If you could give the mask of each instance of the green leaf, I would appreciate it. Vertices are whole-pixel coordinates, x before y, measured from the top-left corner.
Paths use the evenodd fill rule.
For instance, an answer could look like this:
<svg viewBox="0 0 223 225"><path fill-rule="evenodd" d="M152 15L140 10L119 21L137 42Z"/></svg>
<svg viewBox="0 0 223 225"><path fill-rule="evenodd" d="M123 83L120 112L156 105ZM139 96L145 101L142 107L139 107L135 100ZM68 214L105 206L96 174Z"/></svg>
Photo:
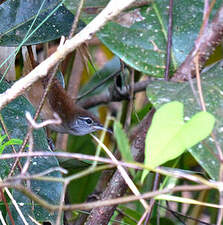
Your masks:
<svg viewBox="0 0 223 225"><path fill-rule="evenodd" d="M131 149L130 147L128 138L121 125L120 122L116 121L115 120L114 127L114 135L118 145L118 148L121 154L123 160L127 162L134 162L133 155L132 157ZM135 173L133 169L130 169L130 171L133 177L135 174Z"/></svg>
<svg viewBox="0 0 223 225"><path fill-rule="evenodd" d="M189 118L196 113L200 111L200 108L193 94L189 82L180 83L160 81L153 81L148 85L147 90L147 96L149 100L155 107L155 108L159 108L165 103L173 101L179 101L183 103L185 107L185 119ZM223 96L222 92L223 88L223 82L222 77L223 69L220 62L219 62L202 73L201 76L202 81L201 81L204 99L206 105L207 111L212 113L216 117L215 134L216 138L218 142L221 147L223 146L223 140L222 136L223 128L223 110L222 106L223 102ZM215 156L217 153L215 144L212 138L210 137L204 141L205 145L201 143L188 150L198 162L210 176L212 179L219 180L219 174L220 162ZM196 80L191 81L196 89L197 85Z"/></svg>
<svg viewBox="0 0 223 225"><path fill-rule="evenodd" d="M0 5L0 18L1 22L0 27L0 45L7 46L16 46L20 44L23 40L34 20L37 15L38 16L33 26L30 33L41 24L43 20L58 6L60 7L48 18L46 22L40 26L36 32L25 42L25 45L31 45L40 43L45 42L59 38L63 35L67 36L69 34L74 18L73 14L62 5L61 6L61 1L57 0L46 1L46 0L33 1L21 0L8 0ZM79 28L84 26L83 23L79 23ZM41 10L40 9L43 2L45 2ZM39 9L41 12L38 14Z"/></svg>
<svg viewBox="0 0 223 225"><path fill-rule="evenodd" d="M104 28L97 32L97 35L102 42L115 54L132 67L147 74L158 77L163 76L165 65L166 50L168 19L168 12L169 0L157 0L143 7L130 10L121 13L121 15L112 22L108 23ZM175 1L173 7L173 18L172 53L172 62L171 69L173 73L179 65L183 62L190 51L194 47L194 42L198 35L202 23L204 3L205 2L193 0L189 0L185 1ZM88 24L105 6L109 2L106 0L88 0L85 4L81 19ZM79 4L79 0L66 0L64 5L75 14ZM221 0L217 0L211 13L210 20L212 19L222 2Z"/></svg>
<svg viewBox="0 0 223 225"><path fill-rule="evenodd" d="M118 146L120 153L121 151L122 158L124 161L129 162L133 162L134 160L132 155L131 152L128 138L121 125L120 122L116 121L115 120L114 127L114 135L116 139Z"/></svg>
<svg viewBox="0 0 223 225"><path fill-rule="evenodd" d="M163 164L168 161L176 158L179 156L187 149L198 143L209 135L214 127L215 119L210 113L206 112L200 112L196 114L188 121L184 124L183 104L179 102L175 101L166 104L156 111L153 118L151 126L148 132L146 137L145 148L145 165L152 169L158 166ZM144 170L142 177L142 181L148 172L147 170Z"/></svg>
<svg viewBox="0 0 223 225"><path fill-rule="evenodd" d="M82 94L86 92L93 87L94 87L104 80L105 79L110 75L114 73L115 73L121 69L121 65L120 60L119 58L115 56L105 64L103 68L98 71L93 75L91 80L85 85L84 85L82 89L81 87L80 94ZM98 88L87 95L90 96L95 95L100 93L106 89L110 84L114 82L112 78L111 78Z"/></svg>
<svg viewBox="0 0 223 225"><path fill-rule="evenodd" d="M35 111L27 99L22 96L20 96L3 108L0 112L9 135L13 139L19 139L23 140L27 132L27 121L25 117L25 112L29 111L33 116ZM19 203L24 204L20 208L27 221L30 225L35 224L29 219L28 215L32 215L36 220L41 222L46 221L55 222L57 215L56 211L55 213L50 212L44 208L33 202L28 198L26 196L15 190L12 190L13 198ZM32 180L30 183L30 189L36 194L47 201L52 204L59 204L60 200L60 196L62 191L62 183L42 181ZM33 175L59 166L57 159L54 157L35 157L31 159L28 171L29 175ZM48 144L46 135L44 129L40 129L33 132L34 142L34 151L50 151ZM0 175L3 180L6 176L7 177L14 162L14 159L8 160L2 160L0 155ZM17 212L13 205L9 201L10 208L16 225L24 224L20 219L20 217ZM4 92L10 86L3 80L0 86L0 93ZM3 154L6 153L12 153L13 151L11 145L5 147ZM56 177L61 177L61 174L58 172L53 172L48 175ZM25 163L26 159L21 159L20 161L22 165ZM14 147L17 152L19 149L19 145L15 145ZM4 134L3 129L4 128L0 127L2 136ZM20 173L19 168L15 172L16 174Z"/></svg>
<svg viewBox="0 0 223 225"><path fill-rule="evenodd" d="M13 145L20 145L24 142L22 140L18 139L10 139L10 140L0 146L0 153L1 155L4 150L6 146Z"/></svg>
<svg viewBox="0 0 223 225"><path fill-rule="evenodd" d="M2 145L2 143L5 139L7 136L8 135L4 135L0 136L0 145Z"/></svg>
<svg viewBox="0 0 223 225"><path fill-rule="evenodd" d="M156 0L147 6L123 13L120 17L124 23L120 23L111 22L98 32L97 35L102 42L115 54L120 57L123 61L135 69L156 77L163 77L165 66L166 51L168 20L168 14L169 0ZM198 35L202 23L204 3L202 1L190 0L185 1L175 1L173 7L173 22L172 49L172 59L171 72L173 73L179 65L183 62L190 51L194 47L194 42ZM211 20L216 13L216 9L219 8L222 2L221 0L217 0L211 15ZM129 25L126 21L130 21Z"/></svg>

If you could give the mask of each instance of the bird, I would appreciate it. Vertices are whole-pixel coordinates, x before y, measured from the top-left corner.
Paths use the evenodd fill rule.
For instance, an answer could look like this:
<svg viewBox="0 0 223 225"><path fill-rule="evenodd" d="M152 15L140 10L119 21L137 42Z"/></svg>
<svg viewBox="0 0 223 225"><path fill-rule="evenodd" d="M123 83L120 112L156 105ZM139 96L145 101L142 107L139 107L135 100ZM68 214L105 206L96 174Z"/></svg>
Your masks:
<svg viewBox="0 0 223 225"><path fill-rule="evenodd" d="M41 117L45 120L54 118L54 113L57 113L61 120L61 124L55 124L47 125L50 129L59 133L63 133L78 136L82 136L94 132L98 130L104 130L110 133L112 133L110 129L106 129L100 122L98 118L91 112L77 105L71 97L67 93L60 83L57 78L54 78L51 85L41 112ZM46 80L42 79L41 81L37 81L32 88L28 90L26 95L33 105L37 107L41 99L44 88Z"/></svg>
<svg viewBox="0 0 223 225"><path fill-rule="evenodd" d="M60 125L51 125L50 128L55 131L61 133L66 133L78 136L80 136L88 134L98 130L105 130L110 132L110 130L106 129L100 122L98 118L92 113L74 103L73 99L68 95L57 79L54 79L53 81L47 97L50 106L53 112L55 112L58 114L62 121Z"/></svg>
<svg viewBox="0 0 223 225"><path fill-rule="evenodd" d="M82 136L93 132L99 130L104 130L112 133L110 129L107 129L102 125L97 117L89 111L77 105L71 97L65 90L57 78L53 78L51 86L48 92L47 97L43 106L40 114L42 119L46 120L54 118L54 113L57 113L61 120L60 124L52 124L48 126L51 130L61 133L65 133L77 136ZM26 91L26 96L29 100L36 108L38 107L44 92L51 73L51 70L46 77L39 80L33 84L31 88ZM24 50L23 55L25 63L24 66L24 75L28 74L29 71L39 65L34 56L33 51L30 47L27 47L27 51Z"/></svg>

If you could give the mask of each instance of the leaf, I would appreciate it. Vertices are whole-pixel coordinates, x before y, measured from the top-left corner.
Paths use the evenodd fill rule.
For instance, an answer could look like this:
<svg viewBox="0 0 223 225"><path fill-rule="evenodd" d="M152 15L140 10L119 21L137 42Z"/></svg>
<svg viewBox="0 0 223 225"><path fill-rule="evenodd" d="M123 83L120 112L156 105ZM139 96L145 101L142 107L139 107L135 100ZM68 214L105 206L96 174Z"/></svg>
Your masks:
<svg viewBox="0 0 223 225"><path fill-rule="evenodd" d="M27 122L25 116L25 112L28 111L33 115L35 111L29 102L22 96L17 98L1 110L1 114L9 135L13 139L19 139L23 140L26 134L27 130ZM21 204L20 208L25 217L30 225L35 224L29 219L28 215L33 215L36 220L41 222L46 221L50 221L54 223L56 219L57 213L52 213L47 210L39 205L35 203L31 202L31 200L16 190L12 190L13 196L17 202ZM33 192L52 204L59 204L60 200L60 196L62 191L62 183L31 180L30 184L30 188ZM57 159L54 157L35 157L31 159L28 171L29 175L33 175L59 166ZM34 151L50 151L48 144L46 135L44 129L40 129L33 132L34 142ZM0 155L0 175L3 180L9 173L14 161L13 159L9 160L2 160ZM16 225L25 224L19 219L20 217L13 205L13 204L9 203L12 214ZM3 80L0 86L0 94L8 88L9 88L9 84L8 84ZM6 146L3 153L13 153L11 146ZM53 172L48 175L56 177L61 177L61 174L58 172ZM16 151L20 150L19 149L19 145L14 145ZM19 161L24 165L25 159ZM20 172L18 169L16 173ZM9 219L8 222L10 224ZM0 128L3 131L1 127Z"/></svg>
<svg viewBox="0 0 223 225"><path fill-rule="evenodd" d="M120 70L121 69L121 65L120 60L119 58L115 56L105 64L103 68L95 73L90 81L81 89L80 94L82 94L86 92L93 87L94 87L104 80L105 79L110 75ZM113 79L111 78L98 88L92 92L87 95L90 96L98 94L105 90L113 81Z"/></svg>
<svg viewBox="0 0 223 225"><path fill-rule="evenodd" d="M5 139L7 136L8 135L2 135L4 136L0 136L0 145L2 145L2 143Z"/></svg>
<svg viewBox="0 0 223 225"><path fill-rule="evenodd" d="M120 57L123 61L135 69L156 77L162 77L164 72L165 66L168 19L168 14L169 0L156 0L144 7L123 13L119 17L119 21L126 21L125 23L116 21L117 22L111 22L98 32L97 35L102 42L115 54ZM194 42L198 35L202 22L204 3L200 1L192 0L185 1L175 1L173 7L173 21L172 48L171 69L173 74L176 69L184 60L194 45ZM213 8L211 19L216 13L216 9L220 7L222 1L218 0Z"/></svg>
<svg viewBox="0 0 223 225"><path fill-rule="evenodd" d="M118 145L118 148L121 154L123 160L127 162L134 162L133 155L132 157L131 149L130 147L128 138L121 125L120 122L116 121L115 120L114 127L114 135ZM131 168L129 169L132 176L136 175L134 169Z"/></svg>
<svg viewBox="0 0 223 225"><path fill-rule="evenodd" d="M25 43L25 45L31 45L40 43L45 42L59 38L63 35L66 36L68 35L73 22L74 17L62 4L61 6L61 1L57 0L46 1L46 0L33 1L21 0L8 0L0 5L0 18L1 22L0 27L0 45L7 46L17 46L22 42L26 35L29 29L37 15L38 16L30 32L30 33L41 24L46 17L51 14L58 5L59 7L49 18L45 23L41 25L38 29ZM83 22L78 23L80 28L84 26ZM43 2L45 2L41 10L40 8ZM40 10L39 16L38 13L39 9Z"/></svg>
<svg viewBox="0 0 223 225"><path fill-rule="evenodd" d="M119 57L126 63L137 70L141 71L150 75L158 77L162 76L165 68L166 49L168 20L168 12L169 0L156 0L143 7L134 9L121 13L121 15L112 22L108 23L105 27L96 33L99 38L113 53ZM172 62L171 69L173 73L179 65L183 62L194 45L194 42L198 35L202 23L204 3L202 1L190 0L185 1L175 1L173 7L173 22L172 49ZM90 0L86 2L81 18L84 22L89 23L105 6L108 1L98 0ZM75 14L79 3L79 0L66 0L65 5ZM210 21L223 1L217 0L211 13Z"/></svg>
<svg viewBox="0 0 223 225"><path fill-rule="evenodd" d="M132 155L131 152L128 138L121 125L120 122L116 121L115 120L114 127L114 135L116 139L118 146L120 152L122 156L122 159L127 162L133 162L134 160Z"/></svg>
<svg viewBox="0 0 223 225"><path fill-rule="evenodd" d="M154 108L159 108L163 104L172 101L179 101L183 103L185 107L185 118L189 118L195 113L200 111L200 108L191 90L190 84L187 82L183 83L179 83L160 81L153 81L148 85L147 90L147 96L149 100L156 107ZM223 146L223 140L222 136L223 128L223 110L222 106L223 102L223 93L222 95L223 86L222 75L223 69L221 66L221 61L211 67L207 70L201 74L203 95L206 105L207 111L211 112L216 118L215 133L216 138L218 142L221 147ZM219 173L220 163L214 154L217 154L216 149L215 143L211 137L205 140L205 145L201 143L188 150L198 162L210 176L212 179L219 180ZM197 87L196 79L192 81L194 87Z"/></svg>
<svg viewBox="0 0 223 225"><path fill-rule="evenodd" d="M4 150L6 146L13 145L20 145L24 142L22 140L18 139L10 139L10 140L0 146L0 153L1 155ZM6 136L5 134L4 136Z"/></svg>
<svg viewBox="0 0 223 225"><path fill-rule="evenodd" d="M179 156L187 149L198 143L209 135L214 127L215 119L210 113L206 112L200 112L196 114L188 121L184 124L183 104L179 102L175 101L166 104L159 108L154 115L151 126L148 132L146 137L145 148L145 165L152 169L158 166L163 164L168 161L176 158ZM148 173L147 169L143 171L142 181Z"/></svg>

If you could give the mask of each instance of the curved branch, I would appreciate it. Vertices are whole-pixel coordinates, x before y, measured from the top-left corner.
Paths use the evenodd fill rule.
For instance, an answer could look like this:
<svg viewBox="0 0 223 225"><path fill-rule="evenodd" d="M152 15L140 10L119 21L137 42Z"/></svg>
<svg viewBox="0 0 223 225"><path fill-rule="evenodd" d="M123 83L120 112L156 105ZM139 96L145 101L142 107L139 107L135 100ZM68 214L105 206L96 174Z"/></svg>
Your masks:
<svg viewBox="0 0 223 225"><path fill-rule="evenodd" d="M184 62L180 66L172 79L174 81L181 82L185 80L188 80L188 76L193 77L195 77L196 74L194 62L194 58L198 53L199 55L199 62L198 62L200 67L199 69L201 70L205 64L205 63L209 57L215 49L221 42L223 39L223 4L219 9L215 17L209 26L205 30L205 31L200 34L193 49L191 51Z"/></svg>

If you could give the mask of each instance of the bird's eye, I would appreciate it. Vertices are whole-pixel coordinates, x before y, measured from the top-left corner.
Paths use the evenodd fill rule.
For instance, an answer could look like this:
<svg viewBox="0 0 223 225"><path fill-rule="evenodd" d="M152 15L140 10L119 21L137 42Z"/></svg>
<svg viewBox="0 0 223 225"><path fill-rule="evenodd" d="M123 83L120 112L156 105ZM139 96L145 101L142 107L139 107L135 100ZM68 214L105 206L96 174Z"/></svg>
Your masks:
<svg viewBox="0 0 223 225"><path fill-rule="evenodd" d="M87 124L90 124L88 125L92 124L93 121L89 118L85 120Z"/></svg>

